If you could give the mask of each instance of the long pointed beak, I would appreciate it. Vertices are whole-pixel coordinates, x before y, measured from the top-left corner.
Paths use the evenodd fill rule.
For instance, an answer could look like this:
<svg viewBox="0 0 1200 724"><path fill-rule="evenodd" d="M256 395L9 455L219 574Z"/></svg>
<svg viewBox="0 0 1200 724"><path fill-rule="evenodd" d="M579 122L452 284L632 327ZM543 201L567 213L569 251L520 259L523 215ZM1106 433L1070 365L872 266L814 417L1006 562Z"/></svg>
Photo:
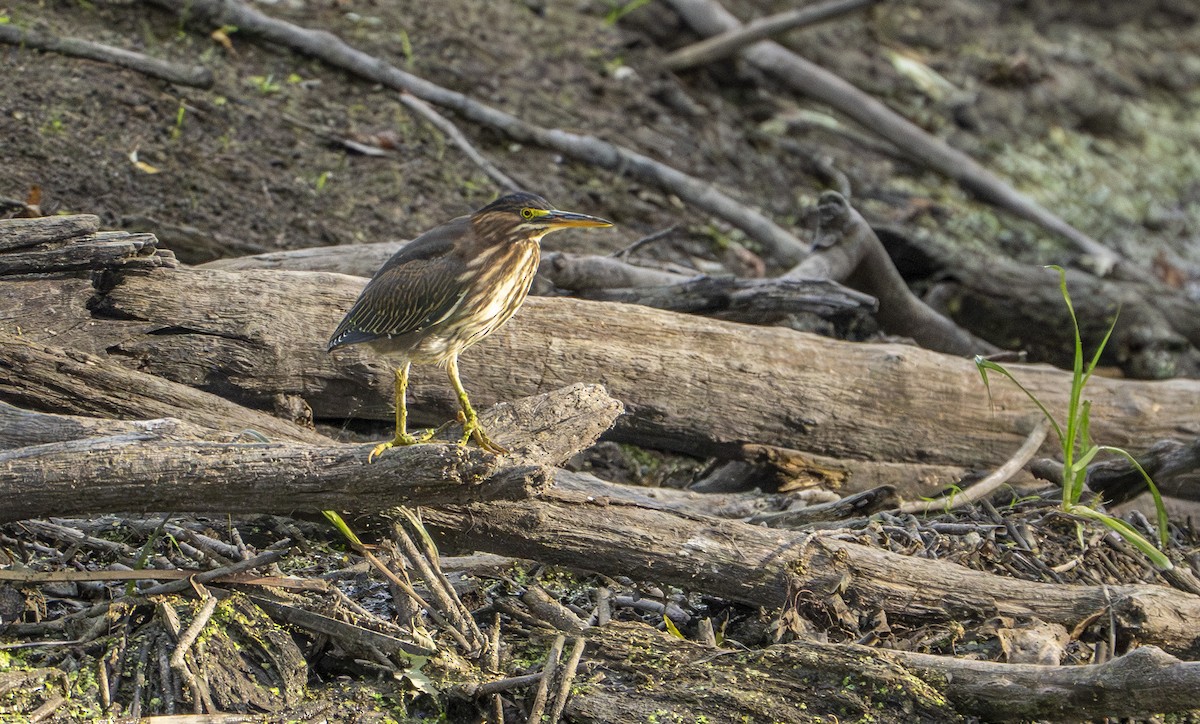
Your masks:
<svg viewBox="0 0 1200 724"><path fill-rule="evenodd" d="M550 230L577 227L590 227L594 228L615 226L612 222L598 217L578 213L556 210L552 210L538 220Z"/></svg>

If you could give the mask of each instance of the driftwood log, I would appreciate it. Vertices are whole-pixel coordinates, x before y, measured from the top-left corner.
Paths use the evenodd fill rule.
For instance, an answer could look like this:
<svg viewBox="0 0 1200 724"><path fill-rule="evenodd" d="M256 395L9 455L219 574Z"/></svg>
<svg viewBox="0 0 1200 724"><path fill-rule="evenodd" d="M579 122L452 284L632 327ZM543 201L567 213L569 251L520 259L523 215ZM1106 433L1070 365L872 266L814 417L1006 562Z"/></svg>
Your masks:
<svg viewBox="0 0 1200 724"><path fill-rule="evenodd" d="M1099 614L1112 621L1119 641L1155 645L1184 659L1200 657L1200 635L1193 623L1200 614L1200 597L1156 585L1090 586L1029 582L973 570L951 563L907 556L843 541L829 535L793 532L651 508L623 500L620 486L612 486L613 497L549 490L534 501L482 503L425 510L423 518L447 549L479 550L675 586L754 605L786 609L807 595L822 599L838 595L858 611L884 611L890 623L921 626L942 622L978 622L997 615L1022 620L1035 618L1073 630L1087 627Z"/></svg>
<svg viewBox="0 0 1200 724"><path fill-rule="evenodd" d="M787 273L783 279L828 278L840 281L879 300L877 318L882 329L890 334L909 337L926 349L962 356L995 353L1001 349L976 337L918 298L910 291L867 221L838 192L828 191L822 194L817 210L818 228L815 252Z"/></svg>
<svg viewBox="0 0 1200 724"><path fill-rule="evenodd" d="M856 310L841 288L812 288L816 278L834 279L878 299L878 323L891 334L910 337L926 348L962 355L993 352L998 348L1026 351L1031 359L1070 368L1073 330L1054 272L1006 260L938 249L921 243L892 228L871 229L851 207L840 221L825 211L838 207L833 194L823 204L816 252L779 280L699 280L681 273L636 266L609 257L545 254L539 277L579 298L634 303L758 324L778 322L780 316L798 308L824 316L863 313L862 302ZM1086 350L1097 348L1116 314L1116 329L1101 361L1138 380L1200 375L1200 308L1183 294L1152 279L1120 273L1103 279L1077 270L1066 271ZM271 269L333 272L368 277L405 243L401 241L274 252L217 260L203 267L230 270ZM908 277L930 280L923 302L912 295L883 249L904 260L902 271Z"/></svg>
<svg viewBox="0 0 1200 724"><path fill-rule="evenodd" d="M990 401L971 362L901 345L853 345L785 330L715 322L633 306L560 299L531 299L515 320L463 357L464 378L482 402L533 394L577 380L600 381L630 409L619 428L626 436L673 449L705 453L751 441L844 457L957 464L1002 461L1024 439L1033 408L1019 391L996 383ZM391 417L391 373L358 349L332 355L324 352L325 333L355 298L365 280L326 274L177 272L114 274L91 302L91 315L115 321L92 326L92 346L141 369L223 393L260 407L280 393L302 395L318 417ZM1173 437L1181 427L1200 422L1198 384L1184 379L1160 382L1093 381L1093 436L1108 443L1133 446L1146 440ZM1014 367L1024 384L1053 409L1062 409L1068 391L1067 374L1047 367ZM454 402L440 375L420 374L413 387L418 408L440 400L439 419ZM644 342L647 329L658 337L652 347Z"/></svg>
<svg viewBox="0 0 1200 724"><path fill-rule="evenodd" d="M518 500L544 489L550 473L542 466L559 464L592 442L612 424L622 407L598 386L577 386L491 408L481 416L497 440L512 448L512 455L503 458L448 442L394 449L373 463L366 462L371 445L222 442L192 439L192 434L205 430L170 419L116 424L108 430L100 421L28 412L6 405L0 407L0 497L8 502L0 510L0 523L31 518L129 511L314 513L324 509L357 510L386 508L401 504L435 505L500 497ZM458 429L448 429L443 438L457 439ZM88 436L76 439L65 437L74 431Z"/></svg>
<svg viewBox="0 0 1200 724"><path fill-rule="evenodd" d="M635 266L609 257L555 253L545 254L538 275L543 284L535 285L533 293L551 297L566 289L579 298L601 301L615 301L756 324L775 323L791 314L806 313L833 319L855 319L875 311L876 299L825 279L744 279L688 275ZM333 272L370 278L392 253L403 247L404 242L382 242L341 247L321 247L217 260L200 266L206 269L235 270L268 269Z"/></svg>
<svg viewBox="0 0 1200 724"><path fill-rule="evenodd" d="M923 246L914 249L914 243L894 234L885 234L893 248L911 258L924 258L919 267L908 271L931 280L926 296L930 304L981 336L1005 348L1028 350L1030 358L1069 368L1074 344L1072 323L1059 289L1057 273L1004 259L944 251ZM1104 280L1077 270L1067 270L1067 281L1087 351L1097 348L1115 319L1116 324L1101 364L1119 367L1126 376L1141 379L1163 379L1178 376L1200 377L1200 306L1177 289L1173 289L1146 274L1120 274Z"/></svg>
<svg viewBox="0 0 1200 724"><path fill-rule="evenodd" d="M479 404L537 394L575 381L601 382L628 407L613 433L619 439L705 456L745 456L747 445L804 452L819 472L835 466L846 489L856 490L895 483L904 495L924 494L958 480L967 469L1001 464L1022 443L1037 415L1031 403L1011 385L993 384L990 400L971 362L903 345L845 343L788 330L721 322L628 305L532 297L514 320L462 357L463 378ZM90 354L259 409L284 411L294 419L392 418L392 373L365 352L353 348L330 356L324 351L325 335L361 290L363 279L325 273L216 271L162 268L117 270L101 273L95 282L75 277L13 279L0 296L5 332L19 332L23 338ZM1189 379L1154 382L1094 379L1089 390L1095 439L1137 451L1156 441L1195 433L1200 421L1200 387ZM455 401L442 375L432 368L416 368L412 388L414 417L418 422L439 423L454 413ZM1014 366L1015 373L1051 410L1063 410L1069 388L1067 374L1047 367ZM0 398L18 406L31 406L15 362L0 370L13 380ZM77 404L123 387L103 381L78 390ZM140 410L126 419L171 416L172 412ZM104 367L89 359L76 365L79 375ZM63 407L43 411L96 414L88 409ZM7 344L2 354L19 354Z"/></svg>
<svg viewBox="0 0 1200 724"><path fill-rule="evenodd" d="M669 700L672 715L687 720L734 721L737 714L764 721L809 721L815 718L873 720L882 710L908 712L912 721L959 721L971 716L987 721L1069 720L1140 715L1147 711L1178 711L1194 708L1200 677L1200 664L1177 659L1153 647L1144 647L1097 666L1052 666L988 662L804 640L750 651L709 648L639 626L616 623L588 630L588 659L604 675L576 694L567 710L573 721L650 720ZM649 659L656 663L651 668L636 665Z"/></svg>

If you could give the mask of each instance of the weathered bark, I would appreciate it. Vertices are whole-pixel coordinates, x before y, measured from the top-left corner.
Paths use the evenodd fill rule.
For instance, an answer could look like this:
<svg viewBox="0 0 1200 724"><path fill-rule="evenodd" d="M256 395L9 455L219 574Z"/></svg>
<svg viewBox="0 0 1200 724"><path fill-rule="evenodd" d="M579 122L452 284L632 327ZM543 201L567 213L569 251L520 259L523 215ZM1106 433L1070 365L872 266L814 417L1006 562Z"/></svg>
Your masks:
<svg viewBox="0 0 1200 724"><path fill-rule="evenodd" d="M6 219L0 226L0 250L6 251L59 242L93 233L99 230L99 217L88 214L80 214L28 219Z"/></svg>
<svg viewBox="0 0 1200 724"><path fill-rule="evenodd" d="M604 675L576 692L567 709L573 721L648 720L663 709L682 719L713 722L792 721L867 719L874 721L958 721L967 716L989 721L1040 720L1060 721L1143 715L1147 711L1170 713L1194 709L1200 680L1200 663L1182 662L1153 647L1144 647L1102 664L1090 666L1046 666L998 663L803 640L752 651L718 650L678 639L643 625L616 623L587 630L587 661Z"/></svg>
<svg viewBox="0 0 1200 724"><path fill-rule="evenodd" d="M578 386L492 408L480 416L495 438L514 449L507 459L452 444L431 444L392 449L371 464L367 458L372 445L300 445L284 443L235 444L176 439L178 428L169 421L146 422L130 433L127 424L116 426L122 433L34 445L0 452L0 498L8 501L0 511L0 522L52 515L85 515L122 511L230 512L235 513L382 509L402 504L433 505L495 498L521 498L536 493L548 478L542 466L557 464L594 442L620 412L620 405L597 387ZM443 432L457 440L458 429ZM0 432L8 427L0 417Z"/></svg>
<svg viewBox="0 0 1200 724"><path fill-rule="evenodd" d="M41 413L22 409L0 401L0 450L4 450L91 437L144 435L173 440L205 440L231 442L240 435L233 433L224 433L173 418L127 421L83 416Z"/></svg>
<svg viewBox="0 0 1200 724"><path fill-rule="evenodd" d="M1002 462L1024 439L1034 409L1018 389L994 383L990 402L972 363L905 346L849 344L779 329L730 324L632 306L561 299L531 299L514 321L465 354L462 369L469 388L482 402L537 393L575 379L601 381L630 408L622 430L631 438L696 452L751 441L839 456L959 464ZM120 333L106 345L110 353L169 378L227 390L232 397L262 404L278 393L303 395L319 417L391 417L391 375L357 347L331 355L324 352L324 337L355 298L365 280L326 274L249 272L229 273L180 270L169 273L116 275L92 307L98 314L142 321L140 334ZM1200 419L1198 384L1184 379L1153 383L1095 379L1090 389L1094 438L1119 445L1174 436L1180 422ZM1025 385L1053 410L1063 408L1069 387L1067 374L1048 368L1013 366ZM447 384L418 372L413 388L417 408L439 398L444 409L454 408ZM656 333L655 345L645 344L646 329Z"/></svg>
<svg viewBox="0 0 1200 724"><path fill-rule="evenodd" d="M540 286L569 290L581 298L602 301L617 301L750 323L775 323L786 315L803 312L825 317L856 317L875 311L875 300L831 281L818 279L741 279L683 274L634 266L609 257L568 255L551 252L543 257L539 272L543 285L535 285L532 293L538 294ZM207 269L244 270L272 269L300 271L323 271L369 277L406 242L382 242L338 247L322 247L217 260L200 266Z"/></svg>
<svg viewBox="0 0 1200 724"><path fill-rule="evenodd" d="M52 242L33 248L16 248L0 254L0 276L90 271L104 268L129 267L153 268L158 267L175 267L177 263L171 251L157 249L157 241L151 234L132 234L121 231L104 231L73 238L67 243ZM25 235L12 233L10 228L9 239L29 239ZM46 233L51 233L59 227L52 227ZM21 242L20 247L29 247L27 243ZM63 231L74 225L68 225Z"/></svg>
<svg viewBox="0 0 1200 724"><path fill-rule="evenodd" d="M922 247L921 254L930 258L921 273L938 279L925 295L930 304L981 336L1005 348L1027 350L1031 359L1071 368L1075 329L1060 291L1058 275L1052 271L999 258L940 252ZM1119 367L1126 376L1139 379L1162 379L1178 376L1200 377L1200 306L1180 292L1147 277L1100 279L1077 270L1067 270L1067 281L1086 350L1090 354L1104 338L1115 318L1116 324L1100 364Z"/></svg>
<svg viewBox="0 0 1200 724"><path fill-rule="evenodd" d="M881 327L890 334L909 337L926 349L963 356L994 353L1000 349L974 336L917 298L909 289L866 220L837 192L827 191L822 196L817 211L820 229L814 253L786 274L784 279L827 278L841 282L879 299L877 317Z"/></svg>
<svg viewBox="0 0 1200 724"><path fill-rule="evenodd" d="M837 594L858 611L884 611L890 623L918 626L939 622L973 622L999 615L1021 620L1033 618L1075 629L1100 612L1111 613L1119 641L1152 644L1182 658L1200 657L1200 632L1193 623L1200 614L1200 597L1155 585L1090 586L1030 582L968 569L953 563L905 556L832 538L646 508L615 497L588 496L551 490L535 500L487 503L424 510L425 523L451 549L480 550L676 586L750 604L771 607L794 605L794 598L801 590L819 597Z"/></svg>
<svg viewBox="0 0 1200 724"><path fill-rule="evenodd" d="M1147 712L1170 713L1195 710L1198 704L1196 691L1200 691L1200 662L1182 661L1153 646L1145 646L1100 664L1080 666L1049 666L1029 664L1009 664L936 656L911 652L888 652L912 672L943 690L959 712L975 715L986 721L1018 721L1040 720L1059 721L1144 716Z"/></svg>
<svg viewBox="0 0 1200 724"><path fill-rule="evenodd" d="M850 323L874 312L877 306L875 298L855 291L833 281L821 279L737 279L730 277L701 277L665 286L628 288L595 289L576 293L579 298L601 301L614 301L685 313L702 314L727 320L757 324L777 324L796 314L807 314L826 319L845 320Z"/></svg>
<svg viewBox="0 0 1200 724"><path fill-rule="evenodd" d="M369 278L393 255L407 244L406 240L376 242L376 243L313 247L302 249L268 252L251 255L217 259L200 264L198 268L229 271L270 270L329 272Z"/></svg>
<svg viewBox="0 0 1200 724"><path fill-rule="evenodd" d="M21 448L0 453L0 496L7 502L0 511L0 522L48 516L90 515L109 512L144 511L266 513L318 512L326 509L355 510L451 499L464 501L495 496L520 497L534 492L540 484L535 467L502 470L486 452L450 445L424 445L394 450L368 466L369 445L306 446L283 443L245 444L156 440L145 434L92 438Z"/></svg>
<svg viewBox="0 0 1200 724"><path fill-rule="evenodd" d="M886 486L829 501L816 503L794 510L781 509L795 502L792 496L764 494L758 491L731 493L704 493L665 487L648 487L616 485L588 473L556 469L554 479L555 490L607 499L619 491L621 501L656 510L669 510L684 514L740 519L770 527L794 528L813 523L838 521L896 507L894 489Z"/></svg>
<svg viewBox="0 0 1200 724"><path fill-rule="evenodd" d="M132 420L175 417L207 429L232 433L254 430L272 439L327 444L329 440L316 432L265 413L246 408L216 395L153 375L127 369L114 361L93 355L50 347L6 334L0 334L0 399L17 406L44 411Z"/></svg>
<svg viewBox="0 0 1200 724"><path fill-rule="evenodd" d="M887 465L918 465L915 474L928 476L913 488L928 491L956 481L943 477L947 469L999 465L1024 441L1037 412L1020 391L998 381L987 394L972 363L907 346L851 344L782 329L747 326L611 303L531 298L514 320L462 356L463 379L477 404L536 394L572 381L601 382L628 406L614 433L618 438L695 454L740 456L747 442L839 459L849 469L847 488L859 490L897 481L853 478ZM392 418L392 371L357 347L327 355L324 340L366 281L341 275L291 272L228 272L180 269L110 273L85 309L44 309L7 297L25 318L26 336L102 352L130 367L215 392L251 406L273 408L280 398L302 398L317 418ZM1094 439L1136 450L1149 440L1172 439L1200 418L1200 383L1187 380L1143 382L1094 378L1089 388ZM443 375L428 367L417 367L411 389L415 421L441 422L458 407ZM1064 410L1069 387L1068 374L1050 368L1013 365L1014 374L1052 410ZM2 395L15 404L30 406L22 383ZM160 417L176 413L142 411L121 417ZM101 391L123 388L121 383L100 382ZM66 303L83 305L81 288ZM53 297L54 290L25 295ZM57 289L52 279L38 283Z"/></svg>
<svg viewBox="0 0 1200 724"><path fill-rule="evenodd" d="M592 255L572 255L559 252L543 253L539 271L540 276L559 288L577 292L623 288L636 288L666 286L681 283L695 278L696 274L690 270L669 270L638 266L615 258Z"/></svg>

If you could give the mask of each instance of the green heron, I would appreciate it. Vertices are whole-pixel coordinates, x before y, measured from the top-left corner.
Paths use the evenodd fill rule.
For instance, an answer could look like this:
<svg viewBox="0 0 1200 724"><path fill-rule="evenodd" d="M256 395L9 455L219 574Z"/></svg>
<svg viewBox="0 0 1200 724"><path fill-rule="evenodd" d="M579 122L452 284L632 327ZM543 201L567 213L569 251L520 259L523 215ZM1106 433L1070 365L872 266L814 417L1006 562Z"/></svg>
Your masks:
<svg viewBox="0 0 1200 724"><path fill-rule="evenodd" d="M609 227L613 223L596 217L554 209L543 197L520 191L501 198L470 215L458 217L419 236L390 258L375 274L329 340L328 350L363 342L393 363L395 374L395 412L396 430L394 440L377 445L368 457L368 462L390 448L428 441L432 430L416 437L407 431L405 397L411 363L437 363L445 366L462 410L463 432L460 445L473 438L480 447L494 453L507 452L487 438L459 377L458 356L464 349L480 341L508 320L525 300L539 265L539 241L548 232L571 227Z"/></svg>

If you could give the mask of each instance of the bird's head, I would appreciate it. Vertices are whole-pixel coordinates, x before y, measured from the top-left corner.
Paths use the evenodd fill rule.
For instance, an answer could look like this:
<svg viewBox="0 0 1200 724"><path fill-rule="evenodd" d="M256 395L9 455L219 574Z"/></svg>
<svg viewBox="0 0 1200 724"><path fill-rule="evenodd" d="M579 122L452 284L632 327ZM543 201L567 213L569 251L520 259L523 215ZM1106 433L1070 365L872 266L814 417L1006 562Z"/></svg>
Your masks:
<svg viewBox="0 0 1200 724"><path fill-rule="evenodd" d="M478 234L484 238L511 242L529 240L538 241L547 233L561 229L577 227L611 227L613 223L597 217L555 209L542 197L526 192L518 192L501 197L473 214L471 220Z"/></svg>

